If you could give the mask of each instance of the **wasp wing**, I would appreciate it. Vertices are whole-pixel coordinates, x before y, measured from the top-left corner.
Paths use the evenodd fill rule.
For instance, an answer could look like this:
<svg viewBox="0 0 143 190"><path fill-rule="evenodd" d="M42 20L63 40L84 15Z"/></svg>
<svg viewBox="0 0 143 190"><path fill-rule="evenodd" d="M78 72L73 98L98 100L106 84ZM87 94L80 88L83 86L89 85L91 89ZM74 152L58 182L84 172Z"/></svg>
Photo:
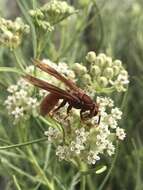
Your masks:
<svg viewBox="0 0 143 190"><path fill-rule="evenodd" d="M79 101L78 97L77 97L74 95L70 93L55 86L43 80L37 78L30 75L25 75L24 78L32 84L40 88L50 92L55 95L58 96L59 99L64 99L68 101Z"/></svg>
<svg viewBox="0 0 143 190"><path fill-rule="evenodd" d="M77 87L75 83L69 79L67 79L57 71L53 68L47 64L42 63L40 60L33 60L34 63L37 67L53 76L64 83L71 89L75 91L82 91L81 89Z"/></svg>

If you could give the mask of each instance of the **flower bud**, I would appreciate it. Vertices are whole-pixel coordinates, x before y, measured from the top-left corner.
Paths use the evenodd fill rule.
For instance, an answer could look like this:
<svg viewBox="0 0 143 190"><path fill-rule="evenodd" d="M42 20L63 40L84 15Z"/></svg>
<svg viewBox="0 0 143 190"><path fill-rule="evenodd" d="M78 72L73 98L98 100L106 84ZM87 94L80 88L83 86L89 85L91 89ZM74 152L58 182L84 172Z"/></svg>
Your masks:
<svg viewBox="0 0 143 190"><path fill-rule="evenodd" d="M119 69L122 65L122 62L120 60L116 60L112 63L115 65L119 67Z"/></svg>
<svg viewBox="0 0 143 190"><path fill-rule="evenodd" d="M21 19L18 17L16 20L14 28L15 28L15 31L19 31L21 29L22 23Z"/></svg>
<svg viewBox="0 0 143 190"><path fill-rule="evenodd" d="M86 85L92 84L91 83L91 78L89 74L84 74L82 80L82 82Z"/></svg>
<svg viewBox="0 0 143 190"><path fill-rule="evenodd" d="M90 51L90 53L89 51L86 57L86 60L90 62L91 63L95 61L96 57L96 53L94 51Z"/></svg>
<svg viewBox="0 0 143 190"><path fill-rule="evenodd" d="M24 33L27 34L30 32L30 27L27 25L26 24L23 30Z"/></svg>
<svg viewBox="0 0 143 190"><path fill-rule="evenodd" d="M77 75L81 75L87 73L87 71L86 67L79 63L75 63L73 67L72 68Z"/></svg>
<svg viewBox="0 0 143 190"><path fill-rule="evenodd" d="M99 66L101 68L104 66L105 62L104 58L100 56L98 56L95 61L95 64Z"/></svg>
<svg viewBox="0 0 143 190"><path fill-rule="evenodd" d="M103 53L101 53L98 55L98 57L102 57L105 61L106 59L106 55Z"/></svg>
<svg viewBox="0 0 143 190"><path fill-rule="evenodd" d="M105 63L107 67L112 67L112 58L110 57L106 57L106 59Z"/></svg>
<svg viewBox="0 0 143 190"><path fill-rule="evenodd" d="M139 3L134 3L132 9L132 13L133 11L134 16L138 16L141 12L141 7Z"/></svg>
<svg viewBox="0 0 143 190"><path fill-rule="evenodd" d="M103 75L109 79L111 79L113 77L114 73L113 69L109 67L105 68L105 69L103 73Z"/></svg>
<svg viewBox="0 0 143 190"><path fill-rule="evenodd" d="M17 35L13 36L12 40L11 40L13 44L17 45L16 46L20 44L21 40L20 40L19 36L15 36Z"/></svg>
<svg viewBox="0 0 143 190"><path fill-rule="evenodd" d="M44 17L44 15L40 9L35 9L37 10L30 10L29 12L30 16L35 17L39 17L37 18L43 19Z"/></svg>
<svg viewBox="0 0 143 190"><path fill-rule="evenodd" d="M120 73L121 75L128 76L128 72L127 71L123 69Z"/></svg>
<svg viewBox="0 0 143 190"><path fill-rule="evenodd" d="M96 76L100 76L101 72L101 70L99 66L95 65L94 64L91 68L91 71L90 72L93 77Z"/></svg>
<svg viewBox="0 0 143 190"><path fill-rule="evenodd" d="M100 77L98 81L99 81L99 85L101 85L101 87L106 87L108 85L108 81L107 78L106 78L102 76L103 77Z"/></svg>
<svg viewBox="0 0 143 190"><path fill-rule="evenodd" d="M118 75L120 71L120 68L119 67L115 65L116 66L113 66L114 75Z"/></svg>
<svg viewBox="0 0 143 190"><path fill-rule="evenodd" d="M10 28L8 29L12 28L13 24L11 20L4 21L4 20L3 18L2 23L3 25L5 22L6 27Z"/></svg>
<svg viewBox="0 0 143 190"><path fill-rule="evenodd" d="M5 40L11 40L13 37L13 33L7 30L7 32L6 30L3 36Z"/></svg>

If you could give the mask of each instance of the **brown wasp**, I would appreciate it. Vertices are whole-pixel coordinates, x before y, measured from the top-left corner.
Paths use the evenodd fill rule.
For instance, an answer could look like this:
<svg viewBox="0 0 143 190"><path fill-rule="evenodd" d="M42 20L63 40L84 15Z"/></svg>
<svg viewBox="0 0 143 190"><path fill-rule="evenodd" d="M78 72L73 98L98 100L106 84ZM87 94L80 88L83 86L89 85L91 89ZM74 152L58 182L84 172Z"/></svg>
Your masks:
<svg viewBox="0 0 143 190"><path fill-rule="evenodd" d="M80 109L80 116L82 120L86 118L91 118L95 116L99 113L99 107L96 102L93 101L83 90L76 86L76 84L62 75L49 65L45 64L38 60L33 60L34 64L39 68L44 71L53 76L64 83L68 89L67 91L59 88L47 82L27 74L24 78L34 85L49 92L50 92L42 101L40 107L41 113L43 116L50 113L51 111L54 113L64 106L68 103L67 114L69 114L70 110L73 108ZM58 104L58 103L61 98L63 100L59 106ZM85 115L85 112L89 112L87 113ZM100 121L100 117L99 115L99 119ZM100 122L99 120L98 123Z"/></svg>

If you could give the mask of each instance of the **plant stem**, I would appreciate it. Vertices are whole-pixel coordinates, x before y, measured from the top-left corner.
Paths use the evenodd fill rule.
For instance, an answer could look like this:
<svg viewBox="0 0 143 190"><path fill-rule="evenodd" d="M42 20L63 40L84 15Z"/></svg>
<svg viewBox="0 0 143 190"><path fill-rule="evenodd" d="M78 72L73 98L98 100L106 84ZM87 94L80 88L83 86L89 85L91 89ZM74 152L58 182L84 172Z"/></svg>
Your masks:
<svg viewBox="0 0 143 190"><path fill-rule="evenodd" d="M22 64L17 51L16 50L12 50L12 52L15 58L18 65L21 69L23 71L25 71L23 64Z"/></svg>
<svg viewBox="0 0 143 190"><path fill-rule="evenodd" d="M21 147L29 145L36 143L42 142L47 140L47 138L42 138L38 139L30 141L24 142L25 143L20 143L12 145L4 146L0 147L0 150L8 149L13 148Z"/></svg>
<svg viewBox="0 0 143 190"><path fill-rule="evenodd" d="M20 188L20 184L19 186L17 179L15 175L11 176L13 177L13 180L15 185L17 189L18 190L23 190Z"/></svg>
<svg viewBox="0 0 143 190"><path fill-rule="evenodd" d="M85 190L86 188L86 177L88 176L84 175L81 174L80 179L80 190ZM80 168L80 171L81 173L87 170L87 165L85 163L80 160L78 160Z"/></svg>
<svg viewBox="0 0 143 190"><path fill-rule="evenodd" d="M82 175L81 174L80 183L80 190L85 190L86 188L86 176Z"/></svg>
<svg viewBox="0 0 143 190"><path fill-rule="evenodd" d="M47 177L43 169L42 169L37 161L37 160L33 153L31 149L28 149L29 154L31 161L31 162L33 165L35 170L39 176L40 177L45 181L45 183L47 186L49 190L54 190L55 189L54 186L53 180L50 181Z"/></svg>

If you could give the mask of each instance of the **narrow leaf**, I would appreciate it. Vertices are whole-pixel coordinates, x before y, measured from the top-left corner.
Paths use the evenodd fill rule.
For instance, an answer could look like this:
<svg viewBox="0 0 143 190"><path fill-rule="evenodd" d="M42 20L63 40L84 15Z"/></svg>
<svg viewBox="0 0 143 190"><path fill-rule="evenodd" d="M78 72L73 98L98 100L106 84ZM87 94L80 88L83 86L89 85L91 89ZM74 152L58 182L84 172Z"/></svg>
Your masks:
<svg viewBox="0 0 143 190"><path fill-rule="evenodd" d="M11 72L16 73L22 75L23 73L23 72L15 67L0 67L0 72Z"/></svg>

